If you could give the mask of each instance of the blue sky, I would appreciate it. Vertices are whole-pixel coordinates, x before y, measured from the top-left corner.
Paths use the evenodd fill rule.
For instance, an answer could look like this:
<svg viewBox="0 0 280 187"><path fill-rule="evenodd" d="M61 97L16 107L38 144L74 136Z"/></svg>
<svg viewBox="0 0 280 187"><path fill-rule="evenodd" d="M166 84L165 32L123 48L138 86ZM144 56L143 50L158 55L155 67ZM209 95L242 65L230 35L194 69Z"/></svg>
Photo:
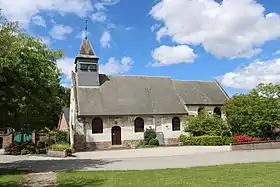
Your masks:
<svg viewBox="0 0 280 187"><path fill-rule="evenodd" d="M231 0L218 1L210 0L124 0L48 0L44 1L32 0L21 0L16 3L10 0L0 0L0 6L3 10L4 15L11 20L19 21L22 29L36 37L40 37L44 43L55 49L62 49L65 54L65 58L58 61L58 65L65 75L62 82L66 87L70 85L69 75L73 67L73 60L77 54L84 35L84 23L87 18L89 37L96 54L100 57L100 69L102 73L113 74L163 76L168 76L174 79L195 80L211 80L218 79L227 92L231 95L235 93L247 92L261 82L280 83L280 1Z"/></svg>

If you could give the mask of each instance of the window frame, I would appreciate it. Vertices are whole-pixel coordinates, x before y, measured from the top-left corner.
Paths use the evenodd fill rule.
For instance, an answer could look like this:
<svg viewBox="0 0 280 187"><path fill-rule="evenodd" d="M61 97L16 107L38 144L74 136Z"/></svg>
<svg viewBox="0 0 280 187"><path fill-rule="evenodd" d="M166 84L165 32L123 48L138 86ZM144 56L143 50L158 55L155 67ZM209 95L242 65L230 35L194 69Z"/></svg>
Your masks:
<svg viewBox="0 0 280 187"><path fill-rule="evenodd" d="M92 121L92 134L103 134L103 120L99 117L95 117ZM98 124L98 128L96 127Z"/></svg>
<svg viewBox="0 0 280 187"><path fill-rule="evenodd" d="M172 120L172 131L181 131L181 119L178 117L173 117Z"/></svg>
<svg viewBox="0 0 280 187"><path fill-rule="evenodd" d="M135 117L134 124L134 132L137 133L143 133L145 129L145 122L143 118L139 117L137 117L136 119ZM141 127L138 126L142 125L141 126Z"/></svg>

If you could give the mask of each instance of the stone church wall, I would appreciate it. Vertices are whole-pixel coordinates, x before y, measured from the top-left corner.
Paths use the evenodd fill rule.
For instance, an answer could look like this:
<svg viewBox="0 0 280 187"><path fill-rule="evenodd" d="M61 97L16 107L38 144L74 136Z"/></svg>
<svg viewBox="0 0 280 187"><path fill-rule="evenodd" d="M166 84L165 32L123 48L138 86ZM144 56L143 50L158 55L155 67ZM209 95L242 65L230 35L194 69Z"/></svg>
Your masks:
<svg viewBox="0 0 280 187"><path fill-rule="evenodd" d="M75 147L77 151L90 151L107 149L112 147L111 132L112 127L117 126L121 127L121 132L122 148L135 148L140 141L144 139L144 133L142 132L135 133L134 128L134 120L138 117L140 117L144 119L145 126L143 127L146 129L151 127L157 131L155 132L162 132L164 139L164 145L175 145L179 143L179 137L181 134L185 134L184 129L184 116L178 116L181 120L181 126L180 131L172 131L172 118L177 115L167 115L169 116L131 116L109 117L101 117L103 124L103 133L99 134L92 134L92 120L95 118L88 118L78 121L75 132ZM192 106L187 108L189 112L189 115L197 115L197 113L199 106ZM213 111L214 107L207 107L206 110L210 112Z"/></svg>

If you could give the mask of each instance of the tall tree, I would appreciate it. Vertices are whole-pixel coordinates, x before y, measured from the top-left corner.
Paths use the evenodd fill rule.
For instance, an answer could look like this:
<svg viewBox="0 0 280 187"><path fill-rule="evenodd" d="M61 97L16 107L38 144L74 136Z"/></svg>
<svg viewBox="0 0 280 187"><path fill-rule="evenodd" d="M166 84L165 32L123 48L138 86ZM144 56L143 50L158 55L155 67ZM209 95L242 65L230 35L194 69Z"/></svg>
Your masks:
<svg viewBox="0 0 280 187"><path fill-rule="evenodd" d="M4 127L9 126L16 129L21 129L28 123L32 129L38 129L45 126L51 127L55 126L61 109L66 103L65 99L62 98L67 91L60 85L60 80L61 74L56 64L56 60L64 56L61 50L52 50L38 40L26 34L20 32L17 22L10 22L0 15L0 44L0 116L0 127Z"/></svg>
<svg viewBox="0 0 280 187"><path fill-rule="evenodd" d="M228 124L231 128L231 131L236 134L257 137L273 137L273 131L275 128L280 126L280 100L279 96L280 90L280 86L272 84L265 84L261 83L248 94L242 94L234 96L230 99L225 102L223 109L225 113L227 118Z"/></svg>

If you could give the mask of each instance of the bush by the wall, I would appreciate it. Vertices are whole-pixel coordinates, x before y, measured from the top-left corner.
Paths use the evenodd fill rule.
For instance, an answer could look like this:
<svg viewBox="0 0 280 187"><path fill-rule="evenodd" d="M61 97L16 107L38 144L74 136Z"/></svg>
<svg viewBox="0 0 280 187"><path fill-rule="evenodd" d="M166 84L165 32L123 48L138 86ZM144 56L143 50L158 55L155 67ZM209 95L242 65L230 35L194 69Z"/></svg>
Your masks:
<svg viewBox="0 0 280 187"><path fill-rule="evenodd" d="M159 146L159 141L156 139L154 138L149 141L149 145L155 146Z"/></svg>
<svg viewBox="0 0 280 187"><path fill-rule="evenodd" d="M223 145L228 145L232 144L237 143L236 139L233 137L225 137L227 136L223 137Z"/></svg>
<svg viewBox="0 0 280 187"><path fill-rule="evenodd" d="M29 154L34 154L38 152L37 146L32 142L23 142L21 143L14 143L9 145L5 147L5 151L4 149L5 154L12 155Z"/></svg>
<svg viewBox="0 0 280 187"><path fill-rule="evenodd" d="M46 147L48 147L54 144L56 142L52 139L50 138L46 140L45 139L45 143Z"/></svg>
<svg viewBox="0 0 280 187"><path fill-rule="evenodd" d="M185 145L202 146L213 146L228 145L231 143L235 143L236 141L234 138L230 137L212 136L203 135L205 136L199 136L193 137L195 136L189 136L181 135L180 137L180 141Z"/></svg>
<svg viewBox="0 0 280 187"><path fill-rule="evenodd" d="M69 136L67 132L58 130L56 130L51 133L51 134L53 137L55 141L55 143L60 144L68 144L69 142Z"/></svg>
<svg viewBox="0 0 280 187"><path fill-rule="evenodd" d="M157 136L155 130L151 128L147 129L146 129L144 133L144 140L140 141L140 142L137 147L152 147L159 146L159 141L157 140Z"/></svg>
<svg viewBox="0 0 280 187"><path fill-rule="evenodd" d="M144 139L147 143L152 139L156 139L157 135L156 137L156 133L154 129L150 128L148 129L146 129L144 133Z"/></svg>

